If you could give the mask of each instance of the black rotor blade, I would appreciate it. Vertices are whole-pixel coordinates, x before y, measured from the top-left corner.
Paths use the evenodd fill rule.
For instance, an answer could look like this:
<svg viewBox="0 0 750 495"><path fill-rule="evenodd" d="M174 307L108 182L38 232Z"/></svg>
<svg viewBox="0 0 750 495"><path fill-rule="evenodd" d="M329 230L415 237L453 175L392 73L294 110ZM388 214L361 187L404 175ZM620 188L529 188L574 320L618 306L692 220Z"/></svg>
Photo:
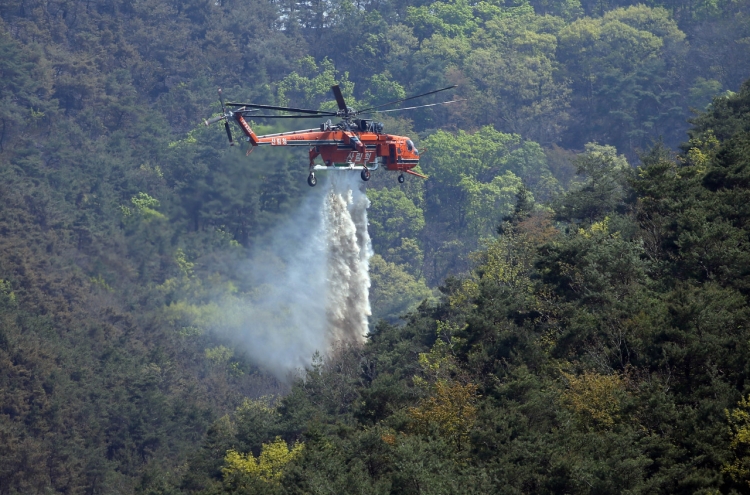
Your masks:
<svg viewBox="0 0 750 495"><path fill-rule="evenodd" d="M251 115L252 118L258 118L281 119L289 119L293 118L302 119L313 119L313 118L317 119L321 117L320 115Z"/></svg>
<svg viewBox="0 0 750 495"><path fill-rule="evenodd" d="M383 110L376 111L375 113L385 113L398 111L415 109L429 107L453 103L457 102L466 101L466 99L461 99L457 100L453 100L436 103L416 106L410 107L404 107L395 109Z"/></svg>
<svg viewBox="0 0 750 495"><path fill-rule="evenodd" d="M379 105L361 110L358 112L361 113L390 105L407 101L425 96L448 90L457 87L457 85L454 85L440 89L417 95L397 100Z"/></svg>
<svg viewBox="0 0 750 495"><path fill-rule="evenodd" d="M226 120L225 123L225 129L231 146L235 145L234 144L229 124Z"/></svg>
<svg viewBox="0 0 750 495"><path fill-rule="evenodd" d="M335 98L338 105L339 110L346 110L347 106L340 88L338 84L335 85L330 88L333 92Z"/></svg>
<svg viewBox="0 0 750 495"><path fill-rule="evenodd" d="M218 88L218 93L220 102L222 106L222 113L226 113L225 105L221 88Z"/></svg>
<svg viewBox="0 0 750 495"><path fill-rule="evenodd" d="M327 112L316 110L302 109L290 107L282 107L276 106L255 104L241 103L235 103L231 102L226 104L228 106L232 106L254 108L262 109L294 112L311 114L315 115L336 116L336 113L331 112Z"/></svg>

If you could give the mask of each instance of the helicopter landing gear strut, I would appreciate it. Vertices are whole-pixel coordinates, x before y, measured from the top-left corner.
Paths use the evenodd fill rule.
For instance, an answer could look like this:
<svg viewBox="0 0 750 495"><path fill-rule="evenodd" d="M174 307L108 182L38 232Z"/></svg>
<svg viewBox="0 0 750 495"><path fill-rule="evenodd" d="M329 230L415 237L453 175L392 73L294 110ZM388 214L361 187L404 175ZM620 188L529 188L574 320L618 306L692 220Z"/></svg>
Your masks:
<svg viewBox="0 0 750 495"><path fill-rule="evenodd" d="M370 180L370 171L366 168L364 168L361 172L361 179L366 182Z"/></svg>
<svg viewBox="0 0 750 495"><path fill-rule="evenodd" d="M403 174L400 174L398 177L398 181L399 183L403 183L405 182L405 178Z"/></svg>
<svg viewBox="0 0 750 495"><path fill-rule="evenodd" d="M317 184L317 180L315 176L314 172L310 172L307 181L309 185L309 186L313 187Z"/></svg>

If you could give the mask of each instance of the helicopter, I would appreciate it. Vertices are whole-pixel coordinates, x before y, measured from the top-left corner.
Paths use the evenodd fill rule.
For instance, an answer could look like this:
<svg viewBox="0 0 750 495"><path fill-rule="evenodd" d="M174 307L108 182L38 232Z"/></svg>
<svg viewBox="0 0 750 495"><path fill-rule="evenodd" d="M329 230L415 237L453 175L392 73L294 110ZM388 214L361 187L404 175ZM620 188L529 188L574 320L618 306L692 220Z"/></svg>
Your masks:
<svg viewBox="0 0 750 495"><path fill-rule="evenodd" d="M464 100L453 100L423 105L385 110L378 109L455 88L456 85L393 101L358 111L347 105L340 88L338 84L330 86L338 107L336 112L247 103L224 102L222 91L218 90L223 114L203 121L208 126L223 120L230 146L235 144L229 124L231 120L239 126L244 135L243 139L251 145L248 155L258 146L301 146L309 148L309 175L307 181L311 187L317 184L316 171L325 170L359 171L362 181L369 181L372 171L382 167L387 170L399 172L398 183L405 182L404 173L426 179L427 177L413 170L419 163L419 151L409 137L385 134L383 124L370 118L355 118L363 114L382 113L415 109L453 103ZM256 136L245 117L260 118L312 118L331 117L315 128ZM295 115L255 115L260 110L290 112ZM337 117L341 119L336 125L329 119ZM324 164L314 163L319 156Z"/></svg>

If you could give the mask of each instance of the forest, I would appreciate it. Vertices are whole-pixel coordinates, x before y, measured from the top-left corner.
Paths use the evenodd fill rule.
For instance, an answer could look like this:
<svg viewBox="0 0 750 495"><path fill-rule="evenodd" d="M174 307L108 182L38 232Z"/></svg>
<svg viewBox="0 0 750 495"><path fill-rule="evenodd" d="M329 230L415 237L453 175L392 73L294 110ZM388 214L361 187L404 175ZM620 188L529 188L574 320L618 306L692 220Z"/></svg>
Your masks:
<svg viewBox="0 0 750 495"><path fill-rule="evenodd" d="M0 12L0 495L41 494L217 495L221 494L750 493L750 0L150 0L2 0ZM456 84L454 104L379 115L388 133L410 136L423 152L418 169L428 180L375 171L366 188L373 255L369 261L371 318L365 345L342 342L310 353L302 367L238 343L230 307L249 306L261 330L281 317L262 303L272 287L257 274L260 265L286 268L273 238L279 227L304 216L312 189L306 184L307 155L296 150L229 147L222 127L201 124L220 111L217 87L231 100L319 109L337 108L329 87L338 83L351 106L362 108ZM253 121L257 134L307 128L311 121ZM295 347L302 338L291 329L262 337Z"/></svg>

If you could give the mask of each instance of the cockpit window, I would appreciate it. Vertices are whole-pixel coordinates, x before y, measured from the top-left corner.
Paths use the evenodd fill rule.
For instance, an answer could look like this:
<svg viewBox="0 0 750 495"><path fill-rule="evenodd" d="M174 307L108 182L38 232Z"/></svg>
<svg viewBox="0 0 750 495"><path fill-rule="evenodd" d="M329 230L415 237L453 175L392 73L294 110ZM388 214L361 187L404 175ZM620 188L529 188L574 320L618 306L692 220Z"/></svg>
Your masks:
<svg viewBox="0 0 750 495"><path fill-rule="evenodd" d="M418 155L419 153L414 144L410 139L407 139L407 147L409 151L413 151L414 153Z"/></svg>

